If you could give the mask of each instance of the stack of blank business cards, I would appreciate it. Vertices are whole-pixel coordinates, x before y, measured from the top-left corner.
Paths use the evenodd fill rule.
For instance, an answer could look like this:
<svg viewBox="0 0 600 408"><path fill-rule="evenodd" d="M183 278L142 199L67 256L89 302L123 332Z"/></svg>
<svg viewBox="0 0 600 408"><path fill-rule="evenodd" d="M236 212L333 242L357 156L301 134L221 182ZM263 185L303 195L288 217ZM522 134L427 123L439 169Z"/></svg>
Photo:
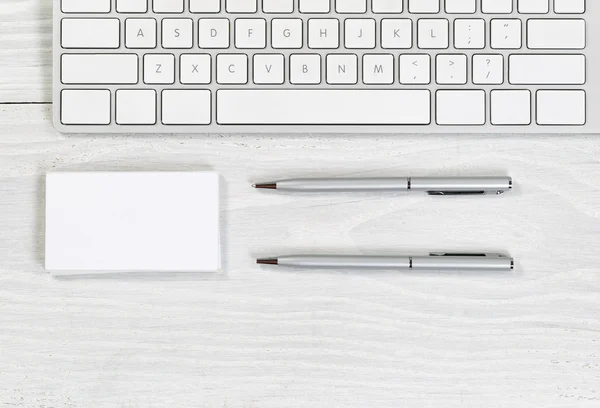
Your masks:
<svg viewBox="0 0 600 408"><path fill-rule="evenodd" d="M219 175L214 172L62 172L48 173L46 177L46 244L45 261L46 269L57 274L113 272L217 272L221 266L219 207Z"/></svg>

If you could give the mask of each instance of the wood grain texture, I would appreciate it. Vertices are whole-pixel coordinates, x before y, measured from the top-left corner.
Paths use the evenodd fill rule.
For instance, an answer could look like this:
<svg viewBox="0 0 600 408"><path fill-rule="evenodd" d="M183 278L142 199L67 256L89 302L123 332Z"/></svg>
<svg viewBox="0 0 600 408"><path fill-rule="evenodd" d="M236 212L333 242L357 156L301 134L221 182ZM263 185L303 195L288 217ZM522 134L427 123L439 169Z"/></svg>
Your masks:
<svg viewBox="0 0 600 408"><path fill-rule="evenodd" d="M52 42L51 28L52 24L52 0L1 0L0 5L0 102L51 102L52 84L51 58Z"/></svg>
<svg viewBox="0 0 600 408"><path fill-rule="evenodd" d="M600 377L600 291L598 237L600 232L599 143L595 138L452 137L202 136L109 137L61 136L50 127L50 108L37 106L7 107L0 112L0 378L0 400L9 406L53 406L141 407L156 406L203 407L507 407L511 406L598 407ZM57 280L43 271L43 180L47 170L176 169L213 168L224 177L223 226L225 269L223 275L167 276ZM428 250L506 250L518 260L515 274L451 274L308 272L274 270L253 265L254 256L299 252L385 253ZM254 191L249 183L290 176L359 176L495 174L511 174L516 182L515 192L499 197L443 199L417 195L291 195Z"/></svg>
<svg viewBox="0 0 600 408"><path fill-rule="evenodd" d="M0 106L0 407L187 407L234 408L430 407L435 408L492 407L597 408L600 403L600 140L594 137L352 136L305 135L301 136L63 136L52 130L50 106ZM54 170L175 169L209 169L217 170L223 176L223 233L224 273L217 275L160 275L58 279L43 271L44 173ZM513 274L306 272L254 266L254 257L300 252L383 253L471 249L508 252L518 260ZM444 199L419 195L296 195L254 191L249 183L275 178L321 176L486 175L510 174L516 183L514 192L498 197ZM0 49L7 57L0 59L0 95L4 102L49 101L50 0L3 0L0 6Z"/></svg>

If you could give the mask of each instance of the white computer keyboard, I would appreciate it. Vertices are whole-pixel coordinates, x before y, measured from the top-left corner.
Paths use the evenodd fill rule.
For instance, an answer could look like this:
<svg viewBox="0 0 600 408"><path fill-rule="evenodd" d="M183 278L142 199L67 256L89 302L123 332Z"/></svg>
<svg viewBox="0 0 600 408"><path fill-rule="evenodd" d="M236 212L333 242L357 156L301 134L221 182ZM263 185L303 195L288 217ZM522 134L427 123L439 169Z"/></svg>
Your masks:
<svg viewBox="0 0 600 408"><path fill-rule="evenodd" d="M340 132L505 133L600 133L600 0L580 0L55 0L54 27L54 124L59 131L71 133Z"/></svg>

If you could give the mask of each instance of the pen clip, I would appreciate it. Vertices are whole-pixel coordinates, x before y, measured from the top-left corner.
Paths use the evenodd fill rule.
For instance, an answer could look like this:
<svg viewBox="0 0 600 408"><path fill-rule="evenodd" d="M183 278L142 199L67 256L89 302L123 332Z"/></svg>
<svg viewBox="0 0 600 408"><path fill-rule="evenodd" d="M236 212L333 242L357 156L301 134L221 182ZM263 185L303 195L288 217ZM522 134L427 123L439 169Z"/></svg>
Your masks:
<svg viewBox="0 0 600 408"><path fill-rule="evenodd" d="M432 252L428 255L432 256L447 257L460 257L458 256L465 257L490 257L507 258L507 256L502 254L494 253L466 253L438 252Z"/></svg>
<svg viewBox="0 0 600 408"><path fill-rule="evenodd" d="M427 195L438 196L457 196L478 195L485 195L489 193L484 190L478 191L448 191L436 190L427 191ZM498 195L503 194L505 190L497 190L494 192Z"/></svg>

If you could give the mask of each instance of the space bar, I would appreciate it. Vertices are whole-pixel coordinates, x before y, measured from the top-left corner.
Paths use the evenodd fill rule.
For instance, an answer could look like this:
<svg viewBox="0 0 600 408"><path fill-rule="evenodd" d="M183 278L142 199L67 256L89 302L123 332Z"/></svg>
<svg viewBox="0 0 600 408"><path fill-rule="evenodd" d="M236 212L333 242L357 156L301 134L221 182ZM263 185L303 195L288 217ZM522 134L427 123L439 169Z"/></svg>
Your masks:
<svg viewBox="0 0 600 408"><path fill-rule="evenodd" d="M237 90L230 89L217 91L217 122L222 125L411 125L426 125L430 123L431 113L430 92L426 90L326 90L254 89Z"/></svg>

